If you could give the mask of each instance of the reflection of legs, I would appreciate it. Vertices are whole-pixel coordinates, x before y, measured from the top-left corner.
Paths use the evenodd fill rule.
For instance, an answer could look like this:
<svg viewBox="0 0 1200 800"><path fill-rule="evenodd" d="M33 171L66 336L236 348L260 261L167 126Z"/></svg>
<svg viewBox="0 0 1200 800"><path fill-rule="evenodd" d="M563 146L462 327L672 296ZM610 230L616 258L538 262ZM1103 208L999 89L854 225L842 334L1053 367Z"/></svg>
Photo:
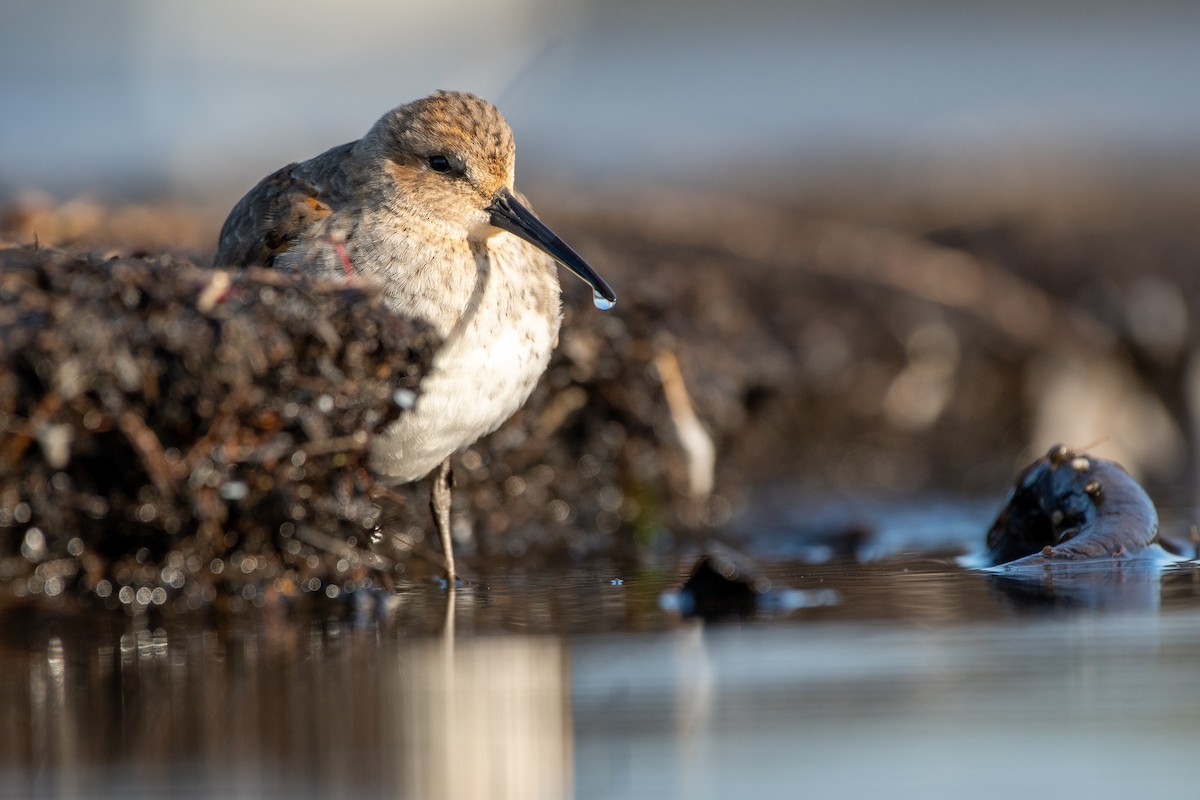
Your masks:
<svg viewBox="0 0 1200 800"><path fill-rule="evenodd" d="M450 513L451 509L451 481L450 460L448 456L439 467L432 486L431 495L431 508L443 549L446 572L450 588L453 588L456 580L456 572L451 533Z"/></svg>

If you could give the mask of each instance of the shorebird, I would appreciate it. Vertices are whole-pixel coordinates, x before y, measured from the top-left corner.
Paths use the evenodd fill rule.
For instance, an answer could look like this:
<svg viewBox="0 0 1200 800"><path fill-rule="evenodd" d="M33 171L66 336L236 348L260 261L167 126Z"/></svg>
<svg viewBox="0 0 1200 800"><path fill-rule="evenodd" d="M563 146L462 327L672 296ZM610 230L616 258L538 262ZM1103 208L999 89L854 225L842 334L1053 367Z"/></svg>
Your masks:
<svg viewBox="0 0 1200 800"><path fill-rule="evenodd" d="M223 225L214 262L216 266L260 265L320 275L354 274L377 282L389 306L399 314L428 321L444 339L415 406L373 440L370 464L381 480L394 485L417 481L436 469L430 504L443 548L450 587L456 582L450 523L450 455L496 429L524 404L548 363L562 320L556 260L591 285L596 307L610 309L617 299L611 287L590 265L537 218L514 187L514 143L510 127L495 106L469 93L440 91L385 113L361 139L333 148L309 160L285 166L260 181L234 207Z"/></svg>

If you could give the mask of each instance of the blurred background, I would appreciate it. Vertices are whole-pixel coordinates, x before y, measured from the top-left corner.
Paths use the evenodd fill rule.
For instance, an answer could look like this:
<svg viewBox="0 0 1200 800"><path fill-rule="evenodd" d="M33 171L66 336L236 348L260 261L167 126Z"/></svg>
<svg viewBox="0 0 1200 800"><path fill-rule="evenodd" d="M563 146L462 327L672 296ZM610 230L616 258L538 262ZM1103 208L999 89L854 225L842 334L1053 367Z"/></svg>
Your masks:
<svg viewBox="0 0 1200 800"><path fill-rule="evenodd" d="M1199 6L1182 0L1154 0L1134 5L1108 0L982 2L854 0L658 2L359 0L333 8L315 0L191 3L138 0L31 2L3 0L0 47L0 99L8 110L0 134L3 184L8 191L33 186L60 191L148 187L192 194L234 190L279 164L361 135L383 110L441 87L473 90L499 103L518 134L522 169L596 176L654 176L703 183L751 169L775 175L780 163L802 166L788 177L798 181L851 165L886 161L894 170L950 160L962 167L1050 157L1128 168L1171 154L1192 154L1200 126Z"/></svg>

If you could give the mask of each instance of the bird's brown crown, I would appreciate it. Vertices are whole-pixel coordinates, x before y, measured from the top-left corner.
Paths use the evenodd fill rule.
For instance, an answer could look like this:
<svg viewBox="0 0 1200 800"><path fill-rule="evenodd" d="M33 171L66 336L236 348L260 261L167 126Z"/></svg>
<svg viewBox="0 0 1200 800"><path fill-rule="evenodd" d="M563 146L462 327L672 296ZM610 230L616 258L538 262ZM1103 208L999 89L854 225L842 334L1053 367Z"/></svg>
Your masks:
<svg viewBox="0 0 1200 800"><path fill-rule="evenodd" d="M436 156L445 156L449 165L448 178L463 180L483 199L490 200L499 188L513 186L515 147L511 130L501 113L490 103L470 93L446 91L439 91L390 111L379 120L365 138L375 153L384 157L389 169L399 182L429 181L430 160Z"/></svg>

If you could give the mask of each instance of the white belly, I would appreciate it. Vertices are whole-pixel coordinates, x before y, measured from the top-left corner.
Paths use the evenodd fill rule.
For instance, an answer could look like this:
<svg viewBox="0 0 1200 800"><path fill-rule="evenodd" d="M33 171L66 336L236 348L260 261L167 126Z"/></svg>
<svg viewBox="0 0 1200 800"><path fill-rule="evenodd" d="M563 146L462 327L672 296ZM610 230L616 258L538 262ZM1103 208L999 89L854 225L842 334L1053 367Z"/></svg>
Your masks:
<svg viewBox="0 0 1200 800"><path fill-rule="evenodd" d="M416 406L378 435L373 442L371 466L387 482L395 484L416 481L430 472L452 453L496 429L524 404L544 371L557 338L560 318L557 302L557 278L552 271L542 269L534 273L543 287L552 290L555 301L552 315L529 301L530 292L514 279L530 276L529 266L522 262L515 276L503 259L493 258L489 277L477 309L451 334L434 359L432 371L422 382ZM545 285L546 279L553 282L552 288Z"/></svg>

